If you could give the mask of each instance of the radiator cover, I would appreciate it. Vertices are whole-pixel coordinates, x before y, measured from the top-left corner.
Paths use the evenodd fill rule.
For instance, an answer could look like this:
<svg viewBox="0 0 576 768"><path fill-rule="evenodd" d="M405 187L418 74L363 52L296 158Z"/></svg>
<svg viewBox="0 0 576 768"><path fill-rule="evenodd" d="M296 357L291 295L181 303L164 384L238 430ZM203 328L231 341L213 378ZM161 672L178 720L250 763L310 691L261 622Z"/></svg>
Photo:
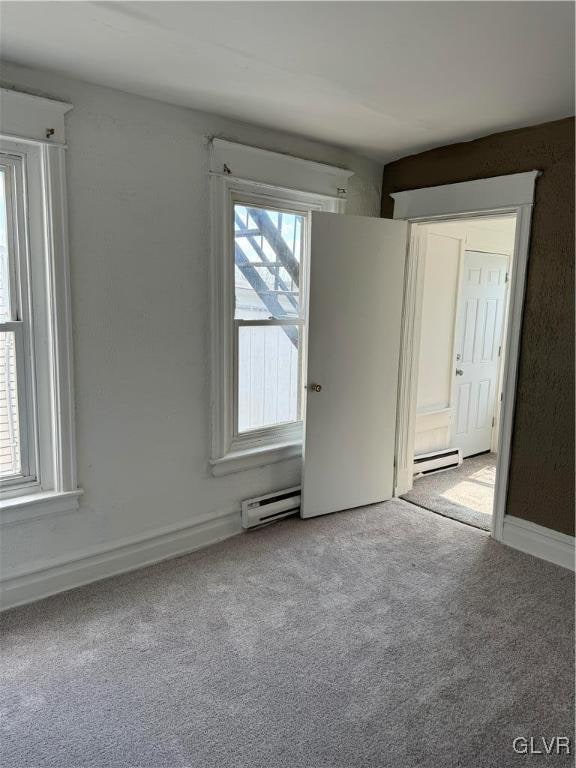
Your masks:
<svg viewBox="0 0 576 768"><path fill-rule="evenodd" d="M457 448L452 448L419 455L414 457L413 464L413 472L414 476L423 475L455 468L461 465L463 461L461 449Z"/></svg>
<svg viewBox="0 0 576 768"><path fill-rule="evenodd" d="M243 501L242 506L242 527L246 529L268 524L299 512L301 500L301 486L293 487Z"/></svg>

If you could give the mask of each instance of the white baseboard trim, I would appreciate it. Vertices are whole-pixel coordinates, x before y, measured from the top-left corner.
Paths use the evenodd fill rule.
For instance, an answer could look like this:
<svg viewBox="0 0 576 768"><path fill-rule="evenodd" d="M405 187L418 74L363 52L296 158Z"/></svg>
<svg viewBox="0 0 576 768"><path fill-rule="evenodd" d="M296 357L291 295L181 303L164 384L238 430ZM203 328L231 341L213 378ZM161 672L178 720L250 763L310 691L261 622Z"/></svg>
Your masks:
<svg viewBox="0 0 576 768"><path fill-rule="evenodd" d="M72 558L46 562L24 572L12 574L0 583L0 610L6 609L31 602L96 581L134 570L168 559L189 553L242 532L240 510L196 520L192 523L181 524L146 533L140 536L121 540L108 547L95 548L78 553Z"/></svg>
<svg viewBox="0 0 576 768"><path fill-rule="evenodd" d="M513 516L508 515L504 517L503 531L501 540L503 544L548 561L573 571L575 570L575 541L573 537Z"/></svg>

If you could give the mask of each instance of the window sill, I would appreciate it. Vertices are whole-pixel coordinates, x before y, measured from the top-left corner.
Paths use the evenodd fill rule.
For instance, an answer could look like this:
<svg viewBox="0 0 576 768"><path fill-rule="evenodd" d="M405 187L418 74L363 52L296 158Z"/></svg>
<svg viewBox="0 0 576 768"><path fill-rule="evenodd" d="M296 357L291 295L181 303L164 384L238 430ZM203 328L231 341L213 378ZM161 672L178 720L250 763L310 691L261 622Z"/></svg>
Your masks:
<svg viewBox="0 0 576 768"><path fill-rule="evenodd" d="M77 510L79 506L79 498L83 493L82 488L73 491L63 492L44 492L16 497L0 501L0 526L25 522L55 514Z"/></svg>
<svg viewBox="0 0 576 768"><path fill-rule="evenodd" d="M235 451L228 453L224 457L210 460L211 469L214 476L221 476L267 465L294 458L299 458L302 454L302 442L293 442Z"/></svg>

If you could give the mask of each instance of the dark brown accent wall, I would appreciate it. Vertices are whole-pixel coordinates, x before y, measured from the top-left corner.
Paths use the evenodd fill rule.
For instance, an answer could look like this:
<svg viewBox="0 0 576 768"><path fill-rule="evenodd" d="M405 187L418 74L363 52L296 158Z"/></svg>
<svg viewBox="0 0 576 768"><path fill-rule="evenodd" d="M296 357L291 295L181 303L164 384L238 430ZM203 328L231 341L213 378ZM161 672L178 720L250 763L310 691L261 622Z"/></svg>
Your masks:
<svg viewBox="0 0 576 768"><path fill-rule="evenodd" d="M391 217L393 210L392 192L515 173L537 169L543 172L536 184L521 345L507 507L507 513L567 534L574 535L574 412L575 408L574 373L574 118L569 118L532 127L491 135L474 141L446 146L396 161L384 167L382 205L382 216Z"/></svg>

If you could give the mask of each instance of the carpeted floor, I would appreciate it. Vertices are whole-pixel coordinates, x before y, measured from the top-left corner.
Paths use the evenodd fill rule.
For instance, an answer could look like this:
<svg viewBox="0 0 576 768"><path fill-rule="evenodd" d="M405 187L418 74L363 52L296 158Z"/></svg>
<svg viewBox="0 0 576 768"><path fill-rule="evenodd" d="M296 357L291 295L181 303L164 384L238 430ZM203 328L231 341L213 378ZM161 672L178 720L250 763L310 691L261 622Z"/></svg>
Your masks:
<svg viewBox="0 0 576 768"><path fill-rule="evenodd" d="M491 526L496 470L496 454L487 453L468 458L457 468L415 478L412 491L406 494L402 498L424 508L467 524L489 531Z"/></svg>
<svg viewBox="0 0 576 768"><path fill-rule="evenodd" d="M292 519L187 556L7 612L3 618L1 768L372 768L505 768L526 763L527 758L512 753L512 739L518 736L570 735L573 718L573 574L495 543L485 533L399 501L306 521ZM572 765L572 758L552 757L553 766ZM536 766L547 760L536 756L528 761Z"/></svg>

